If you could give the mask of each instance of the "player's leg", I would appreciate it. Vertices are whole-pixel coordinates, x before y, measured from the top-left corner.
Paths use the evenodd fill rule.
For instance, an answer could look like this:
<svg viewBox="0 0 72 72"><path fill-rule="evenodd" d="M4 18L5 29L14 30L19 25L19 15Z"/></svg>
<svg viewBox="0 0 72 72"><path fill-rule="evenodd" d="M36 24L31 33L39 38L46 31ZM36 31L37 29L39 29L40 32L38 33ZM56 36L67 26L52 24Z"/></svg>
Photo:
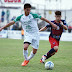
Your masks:
<svg viewBox="0 0 72 72"><path fill-rule="evenodd" d="M58 46L54 46L54 47L50 49L51 50L47 52L49 53L46 54L46 59L47 59L54 55L58 50Z"/></svg>
<svg viewBox="0 0 72 72"><path fill-rule="evenodd" d="M44 61L52 56L57 52L58 48L59 42L58 42L54 39L53 38L49 38L49 41L51 45L51 49L50 49L45 56L44 54L40 60L41 63L44 63Z"/></svg>
<svg viewBox="0 0 72 72"><path fill-rule="evenodd" d="M22 62L22 66L26 66L29 61L28 60L28 48L30 44L29 42L24 42L23 54L23 55L25 59L23 63Z"/></svg>
<svg viewBox="0 0 72 72"><path fill-rule="evenodd" d="M30 54L28 58L28 60L31 60L35 55L39 46L39 38L35 39L33 39L32 42L31 47L32 45L33 49Z"/></svg>
<svg viewBox="0 0 72 72"><path fill-rule="evenodd" d="M23 54L23 55L25 59L26 60L27 60L28 54L28 48L30 44L29 42L24 42Z"/></svg>
<svg viewBox="0 0 72 72"><path fill-rule="evenodd" d="M33 49L30 54L28 58L28 60L31 60L35 55L37 51L37 49L33 48Z"/></svg>
<svg viewBox="0 0 72 72"><path fill-rule="evenodd" d="M48 54L43 55L41 59L40 60L41 63L44 63L45 60L49 58L55 54L57 50L53 49L58 47L56 45L55 47L50 49L47 53Z"/></svg>

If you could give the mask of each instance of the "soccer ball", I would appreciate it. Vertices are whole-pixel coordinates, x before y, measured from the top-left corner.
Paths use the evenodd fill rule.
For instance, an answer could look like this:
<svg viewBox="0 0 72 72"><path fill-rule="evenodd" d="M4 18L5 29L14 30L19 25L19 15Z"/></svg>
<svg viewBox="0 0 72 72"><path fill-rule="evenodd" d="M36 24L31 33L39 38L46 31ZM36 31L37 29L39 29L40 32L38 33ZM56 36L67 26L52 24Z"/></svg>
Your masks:
<svg viewBox="0 0 72 72"><path fill-rule="evenodd" d="M52 70L54 67L54 63L51 61L49 61L45 63L45 69Z"/></svg>

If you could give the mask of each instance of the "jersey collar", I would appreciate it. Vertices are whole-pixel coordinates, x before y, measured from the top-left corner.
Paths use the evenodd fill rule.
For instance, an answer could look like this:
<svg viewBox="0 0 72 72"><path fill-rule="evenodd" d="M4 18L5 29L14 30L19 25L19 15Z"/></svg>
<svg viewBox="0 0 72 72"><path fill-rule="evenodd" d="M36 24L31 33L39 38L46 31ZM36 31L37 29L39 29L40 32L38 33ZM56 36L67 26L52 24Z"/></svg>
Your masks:
<svg viewBox="0 0 72 72"><path fill-rule="evenodd" d="M55 19L54 22L58 24L58 23ZM60 21L61 21L61 20L60 19ZM60 22L59 21L59 23L60 23Z"/></svg>

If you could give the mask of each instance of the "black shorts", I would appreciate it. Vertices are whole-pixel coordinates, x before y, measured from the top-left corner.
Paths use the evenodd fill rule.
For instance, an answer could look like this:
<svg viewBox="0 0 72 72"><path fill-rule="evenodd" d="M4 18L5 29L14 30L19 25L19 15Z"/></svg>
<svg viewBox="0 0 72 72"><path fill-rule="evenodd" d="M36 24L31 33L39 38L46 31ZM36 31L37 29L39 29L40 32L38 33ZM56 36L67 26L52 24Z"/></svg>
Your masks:
<svg viewBox="0 0 72 72"><path fill-rule="evenodd" d="M28 44L32 44L29 42L24 42L24 44L27 43Z"/></svg>

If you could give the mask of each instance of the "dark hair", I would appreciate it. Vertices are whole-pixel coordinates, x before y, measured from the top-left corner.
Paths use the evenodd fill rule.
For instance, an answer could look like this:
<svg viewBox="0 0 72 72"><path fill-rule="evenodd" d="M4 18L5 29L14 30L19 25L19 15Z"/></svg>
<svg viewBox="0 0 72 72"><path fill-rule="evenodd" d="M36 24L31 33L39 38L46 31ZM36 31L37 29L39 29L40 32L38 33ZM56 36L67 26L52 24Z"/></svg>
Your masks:
<svg viewBox="0 0 72 72"><path fill-rule="evenodd" d="M25 3L27 4L24 4L24 9L29 8L31 8L31 5L29 3Z"/></svg>
<svg viewBox="0 0 72 72"><path fill-rule="evenodd" d="M61 15L61 11L57 11L56 10L55 15Z"/></svg>

